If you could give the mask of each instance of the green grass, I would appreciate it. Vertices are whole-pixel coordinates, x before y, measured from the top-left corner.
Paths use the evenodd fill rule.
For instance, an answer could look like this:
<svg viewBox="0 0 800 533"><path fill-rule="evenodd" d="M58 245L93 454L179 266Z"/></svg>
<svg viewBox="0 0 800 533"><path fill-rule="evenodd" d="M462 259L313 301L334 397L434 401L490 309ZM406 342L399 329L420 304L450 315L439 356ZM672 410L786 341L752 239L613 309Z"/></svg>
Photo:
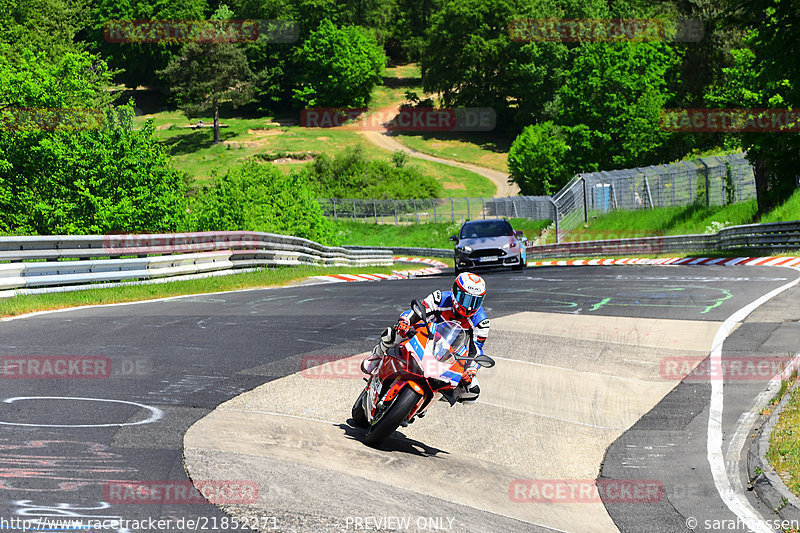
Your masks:
<svg viewBox="0 0 800 533"><path fill-rule="evenodd" d="M254 272L191 280L173 281L161 284L139 285L92 289L71 292L16 296L10 298L0 299L0 316L13 316L30 312L96 304L104 304L146 300L173 296L228 291L249 288L284 286L311 276L339 273L390 273L394 270L410 269L414 266L376 267L330 267L298 266L266 269Z"/></svg>
<svg viewBox="0 0 800 533"><path fill-rule="evenodd" d="M569 233L569 240L596 240L661 235L703 234L714 222L723 223L727 226L751 223L755 216L757 207L755 200L735 204L709 207L695 205L638 210L617 210L590 218L589 222Z"/></svg>
<svg viewBox="0 0 800 533"><path fill-rule="evenodd" d="M395 139L410 148L420 152L439 157L468 163L508 173L507 158L511 140L493 137L482 133L405 133L397 135Z"/></svg>
<svg viewBox="0 0 800 533"><path fill-rule="evenodd" d="M798 189L788 200L762 217L759 222L763 223L787 221L800 220L800 189Z"/></svg>
<svg viewBox="0 0 800 533"><path fill-rule="evenodd" d="M435 248L453 248L453 243L448 239L451 235L456 234L461 225L461 222L451 223L427 223L403 225L378 224L348 221L338 221L337 225L342 244L347 245L374 246L416 247ZM524 219L511 219L510 221L515 230L522 231L529 239L539 234L543 228L549 225L550 221L535 221Z"/></svg>
<svg viewBox="0 0 800 533"><path fill-rule="evenodd" d="M800 495L800 441L798 437L800 433L800 388L796 387L789 392L790 398L787 403L772 431L769 438L769 446L766 457L769 462L790 490L796 495Z"/></svg>
<svg viewBox="0 0 800 533"><path fill-rule="evenodd" d="M639 210L618 210L590 218L590 222L568 233L567 240L596 240L661 235L703 234L712 229L712 224L716 222L730 226L736 225L800 220L800 189L784 203L761 217L757 217L757 207L755 199L725 206L713 206L709 207L696 205Z"/></svg>

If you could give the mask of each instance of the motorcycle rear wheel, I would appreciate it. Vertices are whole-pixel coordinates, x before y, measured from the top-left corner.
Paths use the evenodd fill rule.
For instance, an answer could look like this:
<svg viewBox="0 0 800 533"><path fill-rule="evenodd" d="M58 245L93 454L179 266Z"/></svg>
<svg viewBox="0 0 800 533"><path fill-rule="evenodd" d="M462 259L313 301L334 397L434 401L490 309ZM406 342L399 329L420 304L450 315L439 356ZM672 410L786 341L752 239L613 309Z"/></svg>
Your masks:
<svg viewBox="0 0 800 533"><path fill-rule="evenodd" d="M366 416L363 405L366 394L366 389L364 389L358 397L352 409L352 419L356 427L366 428L370 426Z"/></svg>
<svg viewBox="0 0 800 533"><path fill-rule="evenodd" d="M382 414L377 420L374 420L365 437L365 443L370 446L377 447L392 434L407 417L409 413L422 396L409 387L402 389L394 401Z"/></svg>

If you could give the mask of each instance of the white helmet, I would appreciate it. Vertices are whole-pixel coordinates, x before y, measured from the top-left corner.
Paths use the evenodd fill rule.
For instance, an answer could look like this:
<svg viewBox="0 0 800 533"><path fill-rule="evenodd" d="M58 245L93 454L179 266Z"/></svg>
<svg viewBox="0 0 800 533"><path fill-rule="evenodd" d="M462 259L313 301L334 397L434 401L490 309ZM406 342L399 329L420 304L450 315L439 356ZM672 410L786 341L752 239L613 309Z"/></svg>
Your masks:
<svg viewBox="0 0 800 533"><path fill-rule="evenodd" d="M469 317L475 314L481 308L486 292L486 282L479 276L469 272L464 272L455 279L452 290L453 298L453 306L455 311L462 316Z"/></svg>

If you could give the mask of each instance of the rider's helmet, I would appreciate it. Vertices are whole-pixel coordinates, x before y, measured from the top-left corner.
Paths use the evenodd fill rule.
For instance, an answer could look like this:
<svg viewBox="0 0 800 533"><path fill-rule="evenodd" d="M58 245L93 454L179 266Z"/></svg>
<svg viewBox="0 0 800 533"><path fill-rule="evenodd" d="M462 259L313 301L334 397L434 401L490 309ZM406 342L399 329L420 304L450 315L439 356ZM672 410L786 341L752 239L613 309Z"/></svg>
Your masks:
<svg viewBox="0 0 800 533"><path fill-rule="evenodd" d="M470 272L465 272L457 276L453 284L452 291L453 307L455 312L462 316L467 317L474 315L481 308L486 292L486 282L479 276Z"/></svg>

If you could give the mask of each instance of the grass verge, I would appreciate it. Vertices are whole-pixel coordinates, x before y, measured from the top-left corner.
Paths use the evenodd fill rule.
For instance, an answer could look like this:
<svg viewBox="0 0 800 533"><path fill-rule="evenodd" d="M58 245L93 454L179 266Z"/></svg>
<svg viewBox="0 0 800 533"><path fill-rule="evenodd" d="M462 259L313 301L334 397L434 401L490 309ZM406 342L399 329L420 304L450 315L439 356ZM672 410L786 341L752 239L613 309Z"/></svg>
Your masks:
<svg viewBox="0 0 800 533"><path fill-rule="evenodd" d="M338 229L342 244L346 245L442 248L452 248L453 244L449 241L449 237L457 232L461 225L461 222L449 223L426 223L403 225L378 224L348 221L337 221ZM521 231L530 239L538 234L549 225L550 221L538 221L523 219L511 219L512 228Z"/></svg>
<svg viewBox="0 0 800 533"><path fill-rule="evenodd" d="M311 276L345 273L355 274L362 273L382 273L389 274L394 270L413 269L417 267L409 263L408 265L388 267L326 267L306 266L271 268L253 272L189 280L173 281L160 284L136 285L82 290L70 292L18 296L0 299L0 317L14 316L35 311L51 310L86 305L108 304L146 300L185 295L229 291L250 288L260 288L285 286Z"/></svg>
<svg viewBox="0 0 800 533"><path fill-rule="evenodd" d="M788 391L790 397L771 433L769 439L769 446L766 456L770 464L774 468L788 488L795 494L800 496L800 441L797 437L800 432L800 387L795 387ZM796 374L788 381L783 381L780 393L776 400L780 400L792 382L796 382Z"/></svg>
<svg viewBox="0 0 800 533"><path fill-rule="evenodd" d="M394 138L404 145L419 152L434 156L472 164L508 173L507 159L511 141L510 139L498 138L478 133L429 133L401 133Z"/></svg>

